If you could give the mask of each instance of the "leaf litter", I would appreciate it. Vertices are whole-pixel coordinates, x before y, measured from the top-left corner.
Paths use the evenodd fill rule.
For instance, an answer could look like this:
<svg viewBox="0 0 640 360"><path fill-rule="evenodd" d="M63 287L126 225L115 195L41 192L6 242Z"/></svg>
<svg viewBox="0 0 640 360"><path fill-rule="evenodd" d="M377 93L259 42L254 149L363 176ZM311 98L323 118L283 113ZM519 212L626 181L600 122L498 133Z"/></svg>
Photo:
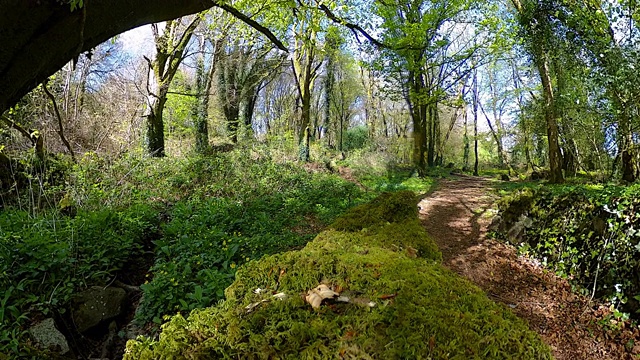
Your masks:
<svg viewBox="0 0 640 360"><path fill-rule="evenodd" d="M536 260L518 256L515 247L493 240L487 236L487 229L491 222L491 213L496 197L490 193L491 182L486 179L461 176L454 179L441 181L438 189L420 202L420 218L427 231L434 239L443 255L443 264L482 288L494 301L505 305L518 316L528 322L530 328L538 333L551 348L556 359L637 359L640 355L640 329L626 322L616 320L610 308L604 304L592 301L587 297L574 293L568 281L543 268Z"/></svg>

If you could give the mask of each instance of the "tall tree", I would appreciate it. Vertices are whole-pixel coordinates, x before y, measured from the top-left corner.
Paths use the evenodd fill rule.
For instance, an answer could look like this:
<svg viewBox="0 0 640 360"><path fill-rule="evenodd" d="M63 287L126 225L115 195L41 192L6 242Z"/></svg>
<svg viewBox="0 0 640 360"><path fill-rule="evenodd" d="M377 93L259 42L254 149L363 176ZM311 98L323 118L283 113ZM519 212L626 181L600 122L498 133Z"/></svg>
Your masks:
<svg viewBox="0 0 640 360"><path fill-rule="evenodd" d="M318 75L318 71L322 63L317 42L319 29L317 24L319 20L315 17L315 12L311 11L298 12L294 10L294 14L295 22L293 26L294 40L294 49L291 64L298 92L298 100L299 104L298 111L298 127L299 159L306 162L310 160L310 144L311 108L312 92Z"/></svg>
<svg viewBox="0 0 640 360"><path fill-rule="evenodd" d="M146 122L147 128L147 152L154 157L165 157L165 151L163 113L170 85L184 57L185 50L194 32L200 21L201 17L196 15L189 19L180 19L167 21L161 34L157 24L152 24L152 30L155 42L156 54L153 61L147 58L149 68L147 84ZM187 21L186 27L182 21Z"/></svg>
<svg viewBox="0 0 640 360"><path fill-rule="evenodd" d="M564 10L558 6L560 11L554 13L575 35L571 40L580 42L588 51L595 68L603 72L602 83L612 104L617 126L618 150L618 157L620 161L622 179L628 182L634 182L637 176L634 143L633 118L639 109L638 99L640 95L637 84L640 79L637 74L637 36L626 39L630 44L629 48L625 49L622 44L622 40L617 39L612 21L620 20L623 8L614 2L609 3L598 0L580 1L564 0L558 5L565 5ZM613 14L611 19L607 16L607 12Z"/></svg>
<svg viewBox="0 0 640 360"><path fill-rule="evenodd" d="M546 123L550 171L549 181L553 183L560 183L564 181L564 176L562 170L563 159L558 140L559 136L557 117L556 100L553 75L550 62L551 40L552 35L548 11L544 4L534 0L511 0L517 12L517 19L525 35L527 48L535 64L542 83L544 107L544 116Z"/></svg>
<svg viewBox="0 0 640 360"><path fill-rule="evenodd" d="M217 42L213 41L213 50L212 59L207 69L205 59L205 52L207 37L203 34L198 37L200 49L196 62L196 105L192 111L192 117L195 129L195 148L198 153L206 153L209 148L208 113L209 102L212 83L212 77L218 57L219 51Z"/></svg>
<svg viewBox="0 0 640 360"><path fill-rule="evenodd" d="M385 66L399 65L393 72L407 102L412 119L414 143L413 162L420 174L425 175L427 166L433 166L442 159L437 159L437 150L441 141L441 135L438 105L468 72L468 61L473 55L475 47L458 34L461 30L454 25L456 20L462 20L471 8L472 3L464 0L430 2L432 1L412 0L414 1L397 1L376 3L375 11L383 20L384 38L386 43L391 45L392 50L383 51L387 58Z"/></svg>
<svg viewBox="0 0 640 360"><path fill-rule="evenodd" d="M273 71L279 67L284 59L274 52L273 46L259 38L255 39L255 32L252 37L239 38L233 39L229 36L221 43L222 47L220 54L220 59L217 64L217 86L221 104L227 125L227 132L232 142L238 142L238 127L242 124L251 130L254 110L258 95L264 84L273 75Z"/></svg>

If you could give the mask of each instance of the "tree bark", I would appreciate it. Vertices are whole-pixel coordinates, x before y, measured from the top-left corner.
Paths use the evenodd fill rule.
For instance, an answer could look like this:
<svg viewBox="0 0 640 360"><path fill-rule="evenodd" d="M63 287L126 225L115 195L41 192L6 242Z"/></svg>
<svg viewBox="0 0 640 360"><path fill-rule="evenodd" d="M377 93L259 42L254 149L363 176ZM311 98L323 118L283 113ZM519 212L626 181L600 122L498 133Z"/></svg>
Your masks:
<svg viewBox="0 0 640 360"><path fill-rule="evenodd" d="M409 82L408 86L410 89L405 95L412 120L413 126L414 147L413 152L413 163L417 170L420 176L425 176L427 167L426 161L426 157L428 149L428 125L426 119L426 114L428 110L427 105L419 99L412 99L412 93L416 96L422 94L424 87L422 77L411 70L409 73Z"/></svg>
<svg viewBox="0 0 640 360"><path fill-rule="evenodd" d="M552 183L560 183L564 181L564 177L562 171L562 162L563 162L558 140L559 134L557 122L553 86L546 39L542 38L546 35L541 29L545 26L548 19L544 18L545 14L536 14L543 18L538 18L534 15L535 22L528 19L525 13L525 9L519 0L511 0L519 15L521 26L526 30L529 39L532 56L542 82L543 90L544 113L547 131L550 173L549 180Z"/></svg>
<svg viewBox="0 0 640 360"><path fill-rule="evenodd" d="M479 103L478 94L477 73L477 69L478 68L474 69L473 82L473 100L474 122L474 149L475 159L473 176L479 176L479 172L478 168L479 166L478 143L478 101Z"/></svg>
<svg viewBox="0 0 640 360"><path fill-rule="evenodd" d="M155 24L152 28L155 37L156 57L152 62L148 60L149 66L147 105L147 111L145 115L147 123L147 151L153 157L165 157L165 152L163 112L167 99L167 95L172 81L183 59L184 52L200 20L200 16L195 16L180 35L177 30L180 24L180 20L168 21L161 36Z"/></svg>
<svg viewBox="0 0 640 360"><path fill-rule="evenodd" d="M200 37L200 54L198 55L196 71L196 88L197 100L192 117L194 122L195 132L195 151L202 154L207 152L209 148L208 115L209 94L212 81L211 77L214 66L210 66L210 72L206 71L204 58L205 44L205 37ZM211 64L213 65L216 56L214 52L214 59Z"/></svg>
<svg viewBox="0 0 640 360"><path fill-rule="evenodd" d="M469 167L470 142L469 140L468 131L468 113L465 106L463 110L464 112L463 117L464 115L464 127L463 142L464 146L463 153L463 171L468 171Z"/></svg>
<svg viewBox="0 0 640 360"><path fill-rule="evenodd" d="M299 159L307 163L310 159L310 151L308 138L310 134L308 129L311 122L311 90L317 76L317 71L321 63L314 66L315 57L315 51L314 47L316 36L315 30L303 29L309 43L301 43L297 38L295 45L295 53L291 61L298 92L298 96L300 103L299 130Z"/></svg>
<svg viewBox="0 0 640 360"><path fill-rule="evenodd" d="M543 89L543 97L545 105L544 112L547 128L547 134L549 146L549 160L550 172L549 181L552 183L561 183L565 180L562 171L562 166L563 160L558 141L559 135L555 107L555 101L547 56L544 50L540 48L540 53L536 55L536 64L542 81Z"/></svg>

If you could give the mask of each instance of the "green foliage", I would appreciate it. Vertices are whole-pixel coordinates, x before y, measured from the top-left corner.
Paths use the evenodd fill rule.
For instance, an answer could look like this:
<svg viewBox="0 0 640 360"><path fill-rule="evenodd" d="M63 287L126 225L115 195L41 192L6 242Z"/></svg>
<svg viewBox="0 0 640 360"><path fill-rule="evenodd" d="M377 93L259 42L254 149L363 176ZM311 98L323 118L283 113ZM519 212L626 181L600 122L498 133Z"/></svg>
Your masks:
<svg viewBox="0 0 640 360"><path fill-rule="evenodd" d="M595 291L596 296L612 301L627 311L635 311L639 309L640 282L638 278L640 247L640 232L637 228L640 218L640 185L625 187L610 185L566 185L522 190L500 200L499 207L507 229L515 223L522 214L528 216L534 222L527 230L521 247L523 251L530 252L561 275L571 278L573 282L579 285L588 293Z"/></svg>
<svg viewBox="0 0 640 360"><path fill-rule="evenodd" d="M143 239L149 234L154 232L157 226L157 211L150 207L140 205L125 210L107 209L96 212L79 212L75 218L59 217L54 214L31 217L28 213L19 211L7 211L0 213L0 289L4 296L0 300L0 352L19 354L26 350L19 345L24 332L23 327L31 316L50 316L64 313L73 293L95 284L103 285L112 280L126 262L141 255Z"/></svg>
<svg viewBox="0 0 640 360"><path fill-rule="evenodd" d="M345 136L343 147L344 150L347 151L365 148L369 143L369 129L365 126L358 126L356 127L350 128L346 131Z"/></svg>
<svg viewBox="0 0 640 360"><path fill-rule="evenodd" d="M237 157L238 154L230 153L224 155L194 159L183 166L181 171L165 180L174 189L183 194L184 199L175 203L169 214L170 221L162 227L163 237L156 241L156 261L151 270L153 277L149 283L142 286L145 296L137 316L137 320L159 322L163 316L178 311L187 312L197 307L207 306L223 298L223 291L233 280L237 266L255 258L303 246L323 227L346 209L356 204L364 194L354 185L333 176L317 174L313 176L292 164L278 164L266 159L260 161Z"/></svg>
<svg viewBox="0 0 640 360"><path fill-rule="evenodd" d="M367 149L360 149L349 153L348 157L342 163L351 169L355 177L366 187L376 192L409 190L419 194L423 194L429 192L435 184L434 178L448 176L451 170L436 167L428 170L427 177L422 178L417 176L410 165L398 164L397 159L392 155L378 151L374 151Z"/></svg>
<svg viewBox="0 0 640 360"><path fill-rule="evenodd" d="M178 71L170 85L170 89L171 93L167 94L167 100L163 115L165 120L169 135L180 137L194 134L194 125L192 119L192 110L197 107L197 98L191 94L197 92L192 89L188 79L185 76L184 72Z"/></svg>
<svg viewBox="0 0 640 360"><path fill-rule="evenodd" d="M476 287L434 262L432 254L414 258L406 250L410 248L401 232L395 238L395 249L388 248L387 228L416 220L413 194L405 192L394 195L386 194L371 205L373 210L384 204L403 204L411 208L389 218L395 222L387 224L380 222L370 231L347 232L332 230L324 232L302 250L292 251L255 260L241 267L234 282L226 291L226 300L215 307L195 310L186 319L180 315L172 317L157 340L142 337L127 344L125 359L218 358L320 359L346 357L359 358L418 358L551 359L550 351L532 331L508 310L492 302ZM341 291L377 303L373 308L352 303L328 304L315 311L298 296L321 282L341 287ZM288 297L281 302L271 298L271 293L284 292ZM420 242L432 243L424 230L420 227ZM252 312L248 313L245 306L257 303ZM259 288L268 290L264 292L255 292Z"/></svg>
<svg viewBox="0 0 640 360"><path fill-rule="evenodd" d="M137 320L161 322L163 316L210 305L224 296L223 290L233 281L237 266L262 256L301 247L345 210L368 198L357 186L334 175L311 174L294 164L282 164L271 160L266 149L255 147L207 157L196 157L185 159L148 159L129 154L114 162L89 153L74 167L69 180L70 186L64 193L65 203L75 203L78 209L76 218L62 217L57 213L34 215L10 209L0 214L0 287L7 298L1 298L0 351L27 351L21 341L28 317L63 313L73 293L92 285L102 285L113 279L128 261L139 258L151 245L155 251L155 262L150 270L149 282L143 285L144 299L137 315Z"/></svg>
<svg viewBox="0 0 640 360"><path fill-rule="evenodd" d="M69 173L74 166L70 158L61 154L53 155L47 155L44 159L40 159L31 151L9 160L10 168L0 167L0 195L5 206L14 206L20 209L37 211L41 207L55 203L59 200L64 190L64 186Z"/></svg>

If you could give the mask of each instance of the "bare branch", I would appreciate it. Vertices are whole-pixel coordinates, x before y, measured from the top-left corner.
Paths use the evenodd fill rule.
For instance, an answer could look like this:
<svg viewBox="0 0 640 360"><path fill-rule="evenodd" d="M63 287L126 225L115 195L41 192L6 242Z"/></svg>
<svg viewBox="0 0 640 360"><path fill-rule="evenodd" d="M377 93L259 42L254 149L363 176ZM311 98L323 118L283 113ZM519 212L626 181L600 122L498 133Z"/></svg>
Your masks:
<svg viewBox="0 0 640 360"><path fill-rule="evenodd" d="M62 142L63 142L65 146L68 150L70 154L73 161L76 162L75 154L70 144L64 135L64 131L62 122L62 118L57 105L55 98L52 93L48 90L47 85L49 79L47 78L42 84L44 92L45 92L52 102L54 109L54 111L58 121L58 133Z"/></svg>
<svg viewBox="0 0 640 360"><path fill-rule="evenodd" d="M288 48L267 28L244 14L234 7L224 3L217 3L213 5L218 7L228 12L235 17L260 32L268 38L275 45L282 51L288 52Z"/></svg>

